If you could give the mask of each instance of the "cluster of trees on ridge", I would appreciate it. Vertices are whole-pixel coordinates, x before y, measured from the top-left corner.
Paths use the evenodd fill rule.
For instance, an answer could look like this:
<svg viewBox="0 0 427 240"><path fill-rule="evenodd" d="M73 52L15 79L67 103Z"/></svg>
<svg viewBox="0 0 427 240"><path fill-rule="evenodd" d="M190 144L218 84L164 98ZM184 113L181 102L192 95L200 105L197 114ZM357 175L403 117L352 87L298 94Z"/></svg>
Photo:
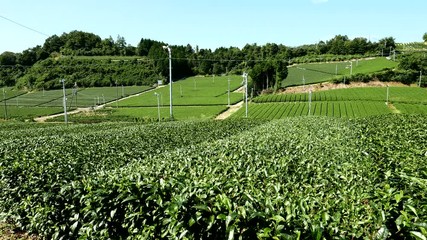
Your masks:
<svg viewBox="0 0 427 240"><path fill-rule="evenodd" d="M70 87L76 82L80 87L99 86L112 86L116 84L129 85L150 85L156 83L160 79L168 80L168 54L162 47L167 43L143 38L136 47L126 43L125 38L119 35L115 41L112 37L102 39L95 34L79 31L73 31L60 36L54 35L48 38L42 46L38 46L26 50L21 53L3 52L0 56L0 86L16 86L21 88L38 89L48 89L60 87L58 79L65 78ZM261 46L254 44L248 44L241 49L234 47L222 47L215 50L198 48L190 45L182 46L172 46L173 68L173 76L175 80L183 77L195 75L217 75L227 73L240 74L244 71L249 71L255 86L258 91L268 87L279 86L281 81L287 77L287 64L305 62L339 60L345 60L367 56L389 55L396 47L394 38L388 37L375 42L362 38L350 39L346 36L338 35L328 41L297 47L289 47L279 44L271 43ZM414 67L424 69L425 65Z"/></svg>

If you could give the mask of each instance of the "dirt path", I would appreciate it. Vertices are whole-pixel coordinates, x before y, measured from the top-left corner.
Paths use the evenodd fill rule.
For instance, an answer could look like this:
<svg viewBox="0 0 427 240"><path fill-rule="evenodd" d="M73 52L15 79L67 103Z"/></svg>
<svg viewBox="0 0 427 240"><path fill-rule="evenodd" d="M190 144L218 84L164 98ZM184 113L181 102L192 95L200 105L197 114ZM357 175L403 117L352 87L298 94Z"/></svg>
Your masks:
<svg viewBox="0 0 427 240"><path fill-rule="evenodd" d="M159 88L165 87L167 85L163 85L156 88L147 90L136 94L130 95L126 97L121 98L107 103L105 104L95 106L97 107L78 108L74 110L67 112L67 115L78 114L76 113L86 112L90 112L96 110L102 109L103 108L108 104L113 104L120 101L127 99L132 97L139 96L144 93L157 90ZM34 118L34 121L41 123L42 123L49 119L55 118L60 116L64 116L64 113L61 113L57 114L45 116L41 116L41 117Z"/></svg>
<svg viewBox="0 0 427 240"><path fill-rule="evenodd" d="M226 119L232 115L232 114L236 112L242 107L243 103L243 101L241 101L236 104L232 105L224 112L219 115L214 119L218 120L222 120Z"/></svg>

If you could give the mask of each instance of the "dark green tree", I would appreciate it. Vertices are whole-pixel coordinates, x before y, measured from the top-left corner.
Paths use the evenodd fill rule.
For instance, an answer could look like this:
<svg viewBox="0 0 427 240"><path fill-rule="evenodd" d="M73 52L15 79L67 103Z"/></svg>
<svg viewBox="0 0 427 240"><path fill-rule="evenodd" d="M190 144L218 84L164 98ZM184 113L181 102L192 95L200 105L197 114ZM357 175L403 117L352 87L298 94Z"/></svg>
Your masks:
<svg viewBox="0 0 427 240"><path fill-rule="evenodd" d="M64 38L62 38L56 35L55 35L48 37L45 41L43 45L43 50L47 52L49 55L54 52L60 52L61 48L64 44Z"/></svg>
<svg viewBox="0 0 427 240"><path fill-rule="evenodd" d="M266 60L268 61L257 62L249 73L249 75L253 82L253 86L256 92L260 92L265 89L269 89L273 86L275 91L281 86L281 82L286 78L288 73L287 69L287 65L286 61L282 60Z"/></svg>
<svg viewBox="0 0 427 240"><path fill-rule="evenodd" d="M7 51L4 51L0 56L0 65L15 65L17 61L17 58L15 53Z"/></svg>
<svg viewBox="0 0 427 240"><path fill-rule="evenodd" d="M346 42L350 41L346 35L337 35L327 43L329 46L329 53L339 55L343 55L347 54Z"/></svg>

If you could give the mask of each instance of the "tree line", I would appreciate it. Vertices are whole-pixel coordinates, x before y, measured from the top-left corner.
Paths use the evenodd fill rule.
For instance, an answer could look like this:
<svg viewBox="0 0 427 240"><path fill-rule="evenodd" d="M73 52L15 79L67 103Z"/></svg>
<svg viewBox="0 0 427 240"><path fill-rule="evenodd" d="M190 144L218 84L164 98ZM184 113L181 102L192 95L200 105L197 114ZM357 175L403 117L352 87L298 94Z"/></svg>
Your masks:
<svg viewBox="0 0 427 240"><path fill-rule="evenodd" d="M59 36L54 35L46 39L43 45L27 49L21 53L3 52L0 56L0 85L47 89L59 87L53 82L62 77L71 79L84 86L110 86L119 81L126 85L153 84L160 79L168 80L168 54L162 47L167 43L146 38L142 38L136 47L126 43L125 38L119 35L115 40L111 37L102 39L96 34L79 31L73 31ZM280 82L287 77L287 64L303 62L326 61L337 56L354 56L389 55L396 47L394 38L389 37L373 42L365 38L358 38L350 39L344 35L338 35L326 42L320 41L315 44L291 47L280 44L270 43L260 46L256 44L247 44L241 49L234 47L221 47L214 50L208 49L201 49L197 46L185 45L170 46L172 50L173 76L174 80L189 76L196 75L240 74L244 71L249 71L254 83L259 90L276 86L280 86ZM85 56L106 56L104 58L81 58ZM125 60L114 61L118 57Z"/></svg>

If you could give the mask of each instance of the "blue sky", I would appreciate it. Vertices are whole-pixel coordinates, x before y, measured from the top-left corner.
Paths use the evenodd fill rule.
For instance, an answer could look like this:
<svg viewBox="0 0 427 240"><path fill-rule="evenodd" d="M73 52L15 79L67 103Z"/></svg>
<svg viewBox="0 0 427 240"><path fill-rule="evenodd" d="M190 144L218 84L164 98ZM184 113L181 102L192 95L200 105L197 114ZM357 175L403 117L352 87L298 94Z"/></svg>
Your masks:
<svg viewBox="0 0 427 240"><path fill-rule="evenodd" d="M112 36L115 40L119 34L124 37L127 43L136 46L142 37L177 45L191 44L200 48L237 47L242 48L246 43L262 45L266 43L274 43L292 46L315 43L321 40L328 40L338 34L354 37L366 37L372 41L391 36L398 42L422 41L422 36L427 30L426 0L276 0L105 0L75 0L69 1L47 0L0 0L0 53L6 51L19 52L44 43L46 36L15 24L1 17L10 19L47 35L57 35L74 30L78 30L95 33L104 39Z"/></svg>

